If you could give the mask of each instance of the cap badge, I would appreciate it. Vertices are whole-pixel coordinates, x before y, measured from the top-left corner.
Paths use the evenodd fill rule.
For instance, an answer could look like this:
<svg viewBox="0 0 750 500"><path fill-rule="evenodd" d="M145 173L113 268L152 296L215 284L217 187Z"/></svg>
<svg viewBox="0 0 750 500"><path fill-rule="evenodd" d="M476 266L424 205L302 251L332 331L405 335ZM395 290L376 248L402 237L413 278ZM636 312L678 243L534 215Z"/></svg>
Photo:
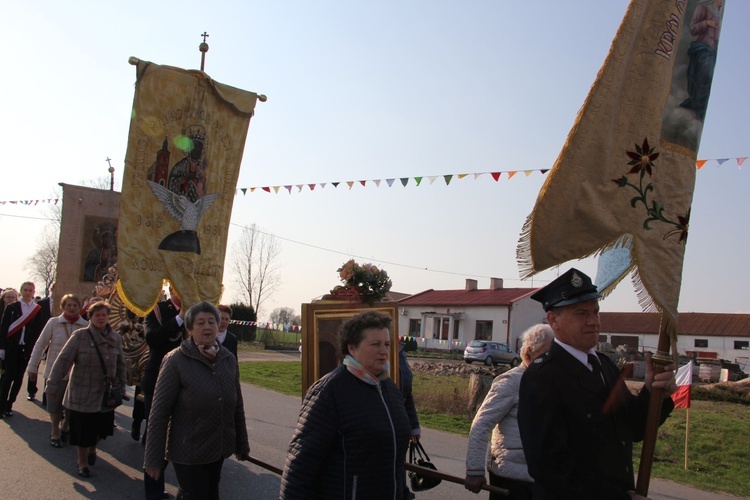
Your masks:
<svg viewBox="0 0 750 500"><path fill-rule="evenodd" d="M570 283L573 287L578 288L582 286L583 284L583 280L581 276L577 273L574 272L571 277L571 279Z"/></svg>

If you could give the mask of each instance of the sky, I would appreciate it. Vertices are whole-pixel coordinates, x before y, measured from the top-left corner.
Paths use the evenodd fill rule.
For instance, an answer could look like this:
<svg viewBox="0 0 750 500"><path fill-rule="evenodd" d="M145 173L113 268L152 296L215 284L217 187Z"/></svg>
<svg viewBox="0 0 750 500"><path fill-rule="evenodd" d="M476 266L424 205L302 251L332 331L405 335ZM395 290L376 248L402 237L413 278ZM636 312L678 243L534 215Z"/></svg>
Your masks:
<svg viewBox="0 0 750 500"><path fill-rule="evenodd" d="M481 289L489 287L490 277L503 278L506 287L540 287L572 265L594 276L597 264L592 259L571 262L521 282L515 256L519 234L546 176L538 170L551 168L601 65L629 3L624 0L531 0L523 3L500 0L326 1L104 2L92 1L4 2L5 77L0 84L1 131L5 162L0 201L47 199L59 195L58 182L76 184L108 176L106 158L111 158L117 188L121 185L135 78L129 57L185 68L200 68L200 33L209 33L205 71L219 82L267 95L269 101L258 104L250 125L237 188L317 184L316 189L240 192L234 200L227 255L244 227L253 224L279 239L279 289L261 307L261 320L277 307L300 307L340 284L336 270L349 258L378 265L391 274L394 292L416 293L429 289L463 289L467 278L477 279ZM697 173L679 309L683 312L749 313L746 215L750 214L750 164L740 169L735 158L750 156L750 101L747 97L750 1L727 0L717 63L698 159L711 160ZM30 275L25 265L48 221L48 206L0 204L0 286L18 286ZM640 311L629 277L602 304L603 311ZM239 298L228 264L224 274L225 303ZM399 182L346 186L347 181L412 177L406 187ZM520 171L495 181L487 172ZM426 177L418 188L413 177ZM449 186L441 177L454 174ZM484 174L457 179L456 174Z"/></svg>

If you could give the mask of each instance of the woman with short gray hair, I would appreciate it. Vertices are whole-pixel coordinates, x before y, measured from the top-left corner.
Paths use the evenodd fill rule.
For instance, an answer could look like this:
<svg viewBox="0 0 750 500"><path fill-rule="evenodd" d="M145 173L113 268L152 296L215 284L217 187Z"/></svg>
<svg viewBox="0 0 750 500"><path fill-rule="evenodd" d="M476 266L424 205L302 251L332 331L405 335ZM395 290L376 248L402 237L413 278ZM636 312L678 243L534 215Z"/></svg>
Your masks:
<svg viewBox="0 0 750 500"><path fill-rule="evenodd" d="M470 432L466 462L465 488L477 494L485 482L485 468L489 471L490 484L508 490L508 496L501 496L494 493L490 493L490 500L502 499L532 499L533 479L528 473L517 420L517 414L521 377L530 363L537 357L547 351L553 339L552 329L546 324L537 324L526 330L521 337L522 343L521 352L522 364L502 374L495 378L489 391L473 420ZM488 438L491 432L491 453L485 465Z"/></svg>

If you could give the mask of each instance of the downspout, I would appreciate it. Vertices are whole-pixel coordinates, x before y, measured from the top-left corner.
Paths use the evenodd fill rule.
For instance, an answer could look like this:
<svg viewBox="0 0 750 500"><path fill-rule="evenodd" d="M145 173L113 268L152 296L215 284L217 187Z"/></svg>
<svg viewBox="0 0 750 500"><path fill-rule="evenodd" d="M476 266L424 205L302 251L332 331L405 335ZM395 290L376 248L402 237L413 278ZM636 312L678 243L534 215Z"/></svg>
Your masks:
<svg viewBox="0 0 750 500"><path fill-rule="evenodd" d="M508 307L507 324L506 338L506 342L505 342L510 348L510 338L511 318L511 314L513 303L511 302ZM514 351L517 351L517 348L513 348Z"/></svg>

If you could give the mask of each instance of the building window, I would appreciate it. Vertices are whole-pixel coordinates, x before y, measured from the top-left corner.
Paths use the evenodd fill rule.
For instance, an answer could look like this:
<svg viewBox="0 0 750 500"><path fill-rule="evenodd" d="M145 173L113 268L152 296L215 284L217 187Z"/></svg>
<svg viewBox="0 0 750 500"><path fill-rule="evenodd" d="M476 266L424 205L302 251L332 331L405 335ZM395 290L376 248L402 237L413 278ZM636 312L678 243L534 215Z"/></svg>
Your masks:
<svg viewBox="0 0 750 500"><path fill-rule="evenodd" d="M444 340L449 340L449 318L443 317L435 317L434 320L433 338Z"/></svg>
<svg viewBox="0 0 750 500"><path fill-rule="evenodd" d="M708 346L708 340L706 339L695 339L694 342L694 347L699 348L707 348Z"/></svg>
<svg viewBox="0 0 750 500"><path fill-rule="evenodd" d="M476 324L475 340L492 340L492 329L493 321L477 321Z"/></svg>
<svg viewBox="0 0 750 500"><path fill-rule="evenodd" d="M460 321L454 319L453 328L453 340L458 340L459 338L459 325Z"/></svg>
<svg viewBox="0 0 750 500"><path fill-rule="evenodd" d="M737 350L746 350L750 349L750 342L748 341L739 341L735 340L734 343L734 349Z"/></svg>
<svg viewBox="0 0 750 500"><path fill-rule="evenodd" d="M411 337L420 337L421 329L421 319L409 319L409 330L408 335Z"/></svg>

